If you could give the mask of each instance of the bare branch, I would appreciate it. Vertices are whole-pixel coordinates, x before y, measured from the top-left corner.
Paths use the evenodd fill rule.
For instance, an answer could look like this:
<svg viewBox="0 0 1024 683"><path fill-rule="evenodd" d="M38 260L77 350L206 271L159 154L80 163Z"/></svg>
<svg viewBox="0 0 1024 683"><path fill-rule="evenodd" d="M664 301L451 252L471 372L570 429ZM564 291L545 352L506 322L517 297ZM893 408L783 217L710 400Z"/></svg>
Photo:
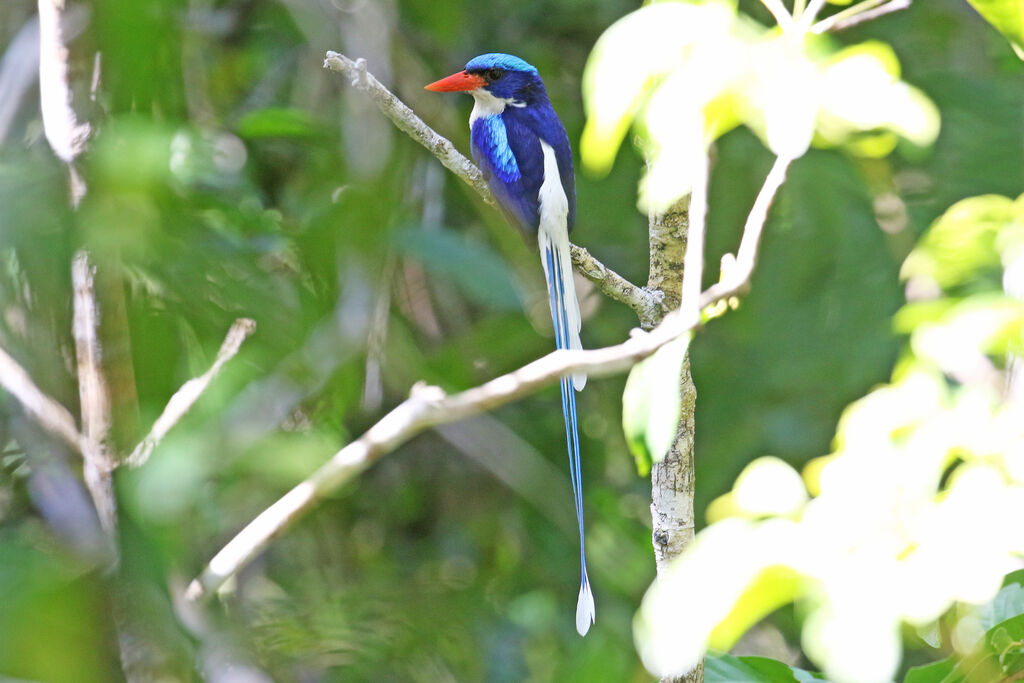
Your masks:
<svg viewBox="0 0 1024 683"><path fill-rule="evenodd" d="M785 30L789 30L793 27L794 23L793 17L788 11L780 0L761 0L762 4L773 14L779 26Z"/></svg>
<svg viewBox="0 0 1024 683"><path fill-rule="evenodd" d="M684 318L694 319L698 318L701 310L700 299L704 259L704 240L707 209L708 169L709 159L705 156L702 160L694 178L689 205L689 218L681 293L681 308Z"/></svg>
<svg viewBox="0 0 1024 683"><path fill-rule="evenodd" d="M864 1L845 9L815 23L810 30L814 33L819 34L827 32L838 32L877 18L884 15L909 8L912 4L912 0L871 0Z"/></svg>
<svg viewBox="0 0 1024 683"><path fill-rule="evenodd" d="M246 339L255 330L256 324L254 320L242 318L234 322L221 346L211 367L203 374L186 382L170 399L162 413L154 423L150 431L127 458L126 464L131 467L137 467L143 465L163 438L184 416L204 392L226 362L235 356Z"/></svg>
<svg viewBox="0 0 1024 683"><path fill-rule="evenodd" d="M102 366L100 345L98 335L99 313L94 285L95 269L87 252L82 251L75 254L72 263L73 307L73 334L76 352L83 436L84 478L92 496L104 528L112 535L116 528L116 506L111 475L117 464L108 442L112 422L109 392Z"/></svg>
<svg viewBox="0 0 1024 683"><path fill-rule="evenodd" d="M442 164L476 191L487 204L495 205L495 201L483 175L473 162L460 153L451 142L432 129L407 106L367 71L365 59L354 61L337 52L327 51L323 67L344 74L350 81L352 86L367 93L381 111L401 130L432 153ZM653 293L644 288L634 285L590 256L586 250L573 245L572 254L576 269L597 285L598 289L611 298L632 307L641 318L659 308L659 301Z"/></svg>
<svg viewBox="0 0 1024 683"><path fill-rule="evenodd" d="M575 269L592 282L607 296L634 309L642 322L659 318L665 311L662 305L662 296L649 288L635 285L607 267L590 254L587 249L570 243L570 250Z"/></svg>
<svg viewBox="0 0 1024 683"><path fill-rule="evenodd" d="M392 93L367 71L365 59L354 61L337 52L327 51L323 67L341 73L349 79L352 86L367 93L384 115L388 117L397 127L430 151L447 168L473 188L488 204L495 205L495 200L480 170L467 158L460 153L451 142L439 134L424 122L403 102Z"/></svg>
<svg viewBox="0 0 1024 683"><path fill-rule="evenodd" d="M735 263L728 272L723 272L721 281L711 287L701 295L700 306L701 310L716 301L723 299L723 292L741 292L746 290L755 267L760 240L768 210L779 188L785 179L787 169L794 159L780 155L775 161L758 195L746 221Z"/></svg>
<svg viewBox="0 0 1024 683"><path fill-rule="evenodd" d="M314 473L254 519L219 552L187 589L186 598L194 601L206 599L232 576L245 566L275 538L294 522L315 506L318 500L353 478L378 459L428 427L448 423L489 410L530 394L566 375L582 372L594 378L624 372L665 344L692 329L699 323L699 317L685 321L678 310L667 315L659 326L650 332L637 334L619 345L591 350L559 350L475 388L447 396L440 388L416 385L409 398L389 413L359 438L344 447ZM733 295L747 283L744 279L733 289L722 287L715 293L705 292L700 299L702 307Z"/></svg>
<svg viewBox="0 0 1024 683"><path fill-rule="evenodd" d="M808 30L816 17L824 7L827 0L810 0L806 10L800 18L799 24L803 30Z"/></svg>
<svg viewBox="0 0 1024 683"><path fill-rule="evenodd" d="M47 395L35 385L30 376L4 349L0 348L0 385L16 398L22 405L26 412L30 415L47 431L58 437L78 453L82 452L83 437L78 430L72 415L63 405Z"/></svg>

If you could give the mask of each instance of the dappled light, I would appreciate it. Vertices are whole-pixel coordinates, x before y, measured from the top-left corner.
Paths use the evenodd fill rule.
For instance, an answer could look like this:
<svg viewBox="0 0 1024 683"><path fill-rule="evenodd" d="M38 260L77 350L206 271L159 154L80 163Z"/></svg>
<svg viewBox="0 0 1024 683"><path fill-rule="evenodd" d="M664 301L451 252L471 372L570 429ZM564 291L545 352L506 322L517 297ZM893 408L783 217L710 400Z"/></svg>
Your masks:
<svg viewBox="0 0 1024 683"><path fill-rule="evenodd" d="M935 261L930 274L953 287L973 283L982 291L930 308L932 315L912 311L899 316L903 333L911 335L908 354L895 369L893 381L852 404L840 419L833 453L807 466L803 477L777 457L755 459L738 477L731 492L712 502L707 515L712 522L669 574L655 582L645 599L634 629L646 665L659 674L688 671L707 646L729 648L745 629L786 602L795 601L803 613L802 642L807 653L829 679L843 683L868 683L892 679L901 661L900 626L927 627L958 603L980 605L996 597L1005 575L1019 568L1024 554L1024 528L1017 521L1024 502L1021 455L1024 444L1024 405L1005 395L1006 358L1022 349L1021 301L987 291L992 285L968 272L951 279ZM950 219L942 217L908 260L908 271L923 270L931 246L941 240ZM957 650L969 653L984 634L968 622L957 628ZM973 225L979 253L978 263L990 263L997 239ZM951 210L963 225L990 220L986 205L976 204L977 211ZM997 233L1017 230L1012 215L999 224L987 224ZM807 500L803 481L815 496Z"/></svg>

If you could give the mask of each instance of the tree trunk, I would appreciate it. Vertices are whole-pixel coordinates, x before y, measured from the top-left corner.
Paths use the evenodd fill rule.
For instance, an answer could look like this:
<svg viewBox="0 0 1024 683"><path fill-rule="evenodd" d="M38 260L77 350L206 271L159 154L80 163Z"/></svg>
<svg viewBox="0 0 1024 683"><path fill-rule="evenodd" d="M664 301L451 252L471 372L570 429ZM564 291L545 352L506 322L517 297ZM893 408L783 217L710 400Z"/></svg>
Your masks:
<svg viewBox="0 0 1024 683"><path fill-rule="evenodd" d="M696 389L691 376L689 354L684 360L679 380L680 384L681 406L675 441L662 461L652 466L652 536L658 577L662 575L673 561L694 539L694 509L693 504L695 488L694 463L694 422ZM663 214L649 216L650 271L648 289L662 293L662 314L655 320L641 322L646 330L659 323L666 312L677 309L680 305L684 255L689 222L687 197L676 203ZM703 683L703 661L694 670L682 677L664 677L661 683Z"/></svg>

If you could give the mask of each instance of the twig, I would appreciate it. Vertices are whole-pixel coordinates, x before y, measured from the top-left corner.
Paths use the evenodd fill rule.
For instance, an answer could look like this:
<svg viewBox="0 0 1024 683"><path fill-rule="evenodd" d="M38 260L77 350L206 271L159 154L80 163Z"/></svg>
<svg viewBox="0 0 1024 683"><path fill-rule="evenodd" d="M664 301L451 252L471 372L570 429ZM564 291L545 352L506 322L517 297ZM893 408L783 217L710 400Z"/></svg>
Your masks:
<svg viewBox="0 0 1024 683"><path fill-rule="evenodd" d="M791 29L794 25L794 21L792 16L786 9L781 0L761 0L762 4L773 14L779 26L785 30Z"/></svg>
<svg viewBox="0 0 1024 683"><path fill-rule="evenodd" d="M317 471L254 519L212 559L201 575L190 584L186 597L192 600L204 599L249 562L276 536L315 505L318 499L350 480L378 459L428 427L451 422L489 410L531 393L567 374L583 372L592 377L608 375L624 371L685 331L678 313L672 313L651 333L638 335L617 346L581 351L556 351L481 386L448 396L438 387L416 386L409 398L389 413L358 439L345 446Z"/></svg>
<svg viewBox="0 0 1024 683"><path fill-rule="evenodd" d="M29 375L4 349L0 348L0 385L16 398L41 427L60 438L78 453L82 453L82 443L84 438L78 430L72 415L65 407L38 388Z"/></svg>
<svg viewBox="0 0 1024 683"><path fill-rule="evenodd" d="M367 93L381 111L400 129L438 158L442 164L476 191L487 204L495 205L494 198L480 170L449 141L425 123L407 106L367 71L365 59L354 61L337 52L327 51L323 67L344 74L354 87ZM658 297L648 290L634 285L590 256L586 250L573 245L572 255L575 267L589 279L606 295L633 308L642 319L660 307Z"/></svg>
<svg viewBox="0 0 1024 683"><path fill-rule="evenodd" d="M84 476L104 528L113 535L116 529L116 506L111 475L117 463L108 442L111 425L111 409L108 389L102 366L100 346L98 337L99 315L94 286L95 269L87 252L80 251L72 259L73 308L73 334L76 351L83 438Z"/></svg>
<svg viewBox="0 0 1024 683"><path fill-rule="evenodd" d="M689 219L681 293L681 311L685 319L696 320L699 316L701 308L700 299L703 271L705 225L707 212L708 159L706 155L701 161L693 182L689 206Z"/></svg>
<svg viewBox="0 0 1024 683"><path fill-rule="evenodd" d="M480 170L456 149L452 143L427 125L403 102L392 93L367 71L365 59L354 61L337 52L327 51L323 67L344 74L350 81L352 86L367 93L384 115L388 117L397 127L434 154L442 164L474 189L489 204L494 205L495 201Z"/></svg>
<svg viewBox="0 0 1024 683"><path fill-rule="evenodd" d="M809 29L817 16L823 8L827 0L810 0L806 10L800 18L799 24L803 30L809 30Z"/></svg>
<svg viewBox="0 0 1024 683"><path fill-rule="evenodd" d="M864 0L864 1L830 16L814 24L810 29L812 33L838 32L877 18L884 15L909 8L913 0L891 0L883 5L884 0Z"/></svg>
<svg viewBox="0 0 1024 683"><path fill-rule="evenodd" d="M68 47L63 24L65 5L64 0L39 0L38 5L40 27L39 84L44 133L53 151L68 167L71 177L71 193L73 206L77 207L85 193L85 186L73 163L84 148L91 129L87 123L79 122L72 106L72 94L69 83Z"/></svg>
<svg viewBox="0 0 1024 683"><path fill-rule="evenodd" d="M793 161L792 157L779 156L775 161L762 187L748 216L735 262L728 273L722 273L722 280L703 293L700 306L701 310L714 302L724 298L723 293L730 292L734 293L745 291L754 270L761 236L769 207L785 178L788 167Z"/></svg>
<svg viewBox="0 0 1024 683"><path fill-rule="evenodd" d="M635 285L607 267L591 255L587 249L570 243L570 251L576 270L596 285L606 296L629 306L636 311L641 322L648 320L655 320L666 312L662 304L663 296L647 287L642 287Z"/></svg>
<svg viewBox="0 0 1024 683"><path fill-rule="evenodd" d="M154 423L150 431L127 458L126 463L129 467L137 467L143 465L163 438L184 416L204 392L226 362L235 356L246 339L255 330L256 324L254 320L242 318L235 321L229 330L210 368L200 376L189 380L171 397L162 413Z"/></svg>

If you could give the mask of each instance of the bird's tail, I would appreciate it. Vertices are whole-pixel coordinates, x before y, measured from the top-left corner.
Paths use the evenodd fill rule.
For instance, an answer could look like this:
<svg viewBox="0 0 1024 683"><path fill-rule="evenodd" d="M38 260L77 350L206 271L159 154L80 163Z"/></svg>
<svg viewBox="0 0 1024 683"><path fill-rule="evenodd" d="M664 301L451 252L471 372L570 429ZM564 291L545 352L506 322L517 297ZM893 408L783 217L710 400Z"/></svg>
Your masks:
<svg viewBox="0 0 1024 683"><path fill-rule="evenodd" d="M557 349L581 349L580 333L581 321L579 306L575 291L567 231L552 236L543 226L538 233L539 246L546 277ZM581 583L576 614L576 627L580 635L585 635L595 620L595 605L586 569L581 478L580 452L575 394L573 389L582 390L586 381L586 375L581 373L561 379L561 392L575 508L577 517L580 541Z"/></svg>

